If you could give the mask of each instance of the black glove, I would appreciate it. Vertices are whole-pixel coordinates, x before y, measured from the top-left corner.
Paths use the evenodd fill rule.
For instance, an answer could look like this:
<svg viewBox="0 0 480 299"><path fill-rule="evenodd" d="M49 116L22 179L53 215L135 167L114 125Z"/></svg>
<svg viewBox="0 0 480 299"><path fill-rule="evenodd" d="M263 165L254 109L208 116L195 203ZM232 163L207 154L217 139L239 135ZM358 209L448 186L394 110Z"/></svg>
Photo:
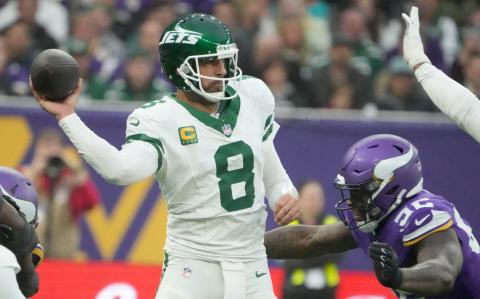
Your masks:
<svg viewBox="0 0 480 299"><path fill-rule="evenodd" d="M401 285L403 278L402 272L399 269L399 263L398 258L395 252L392 247L385 243L374 242L370 244L368 250L368 254L370 258L374 261L374 267L376 276L380 283L385 286L395 289Z"/></svg>

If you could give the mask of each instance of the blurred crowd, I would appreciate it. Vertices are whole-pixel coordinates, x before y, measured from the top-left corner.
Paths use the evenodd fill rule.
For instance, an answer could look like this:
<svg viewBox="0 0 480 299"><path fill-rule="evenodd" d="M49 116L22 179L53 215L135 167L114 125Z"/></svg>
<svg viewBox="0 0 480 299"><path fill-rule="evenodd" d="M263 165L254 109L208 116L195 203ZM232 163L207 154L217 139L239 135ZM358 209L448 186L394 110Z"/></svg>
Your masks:
<svg viewBox="0 0 480 299"><path fill-rule="evenodd" d="M401 13L408 12L411 5L418 5L420 12L421 30L426 52L433 64L470 89L475 95L480 95L480 4L473 0L417 0L411 1L379 0L177 0L0 0L0 94L30 96L28 84L30 66L36 54L47 48L60 48L69 52L79 63L81 75L84 80L84 98L101 101L149 101L174 90L161 71L158 55L158 42L165 27L178 16L194 12L212 13L228 26L239 48L239 64L245 74L262 78L274 93L279 107L314 107L344 109L360 109L371 106L386 110L431 111L435 110L401 56L403 28Z"/></svg>

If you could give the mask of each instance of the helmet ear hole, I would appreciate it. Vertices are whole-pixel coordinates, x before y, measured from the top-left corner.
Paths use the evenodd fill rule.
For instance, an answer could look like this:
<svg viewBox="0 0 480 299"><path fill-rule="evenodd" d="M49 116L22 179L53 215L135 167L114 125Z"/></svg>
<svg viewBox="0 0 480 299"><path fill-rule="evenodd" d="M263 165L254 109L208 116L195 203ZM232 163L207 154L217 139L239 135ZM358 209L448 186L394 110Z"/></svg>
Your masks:
<svg viewBox="0 0 480 299"><path fill-rule="evenodd" d="M393 145L393 147L397 149L399 152L403 154L404 153L404 149L403 148L399 146Z"/></svg>
<svg viewBox="0 0 480 299"><path fill-rule="evenodd" d="M381 213L381 209L379 207L376 207L372 208L372 209L368 211L369 216L373 219L375 220L379 218Z"/></svg>

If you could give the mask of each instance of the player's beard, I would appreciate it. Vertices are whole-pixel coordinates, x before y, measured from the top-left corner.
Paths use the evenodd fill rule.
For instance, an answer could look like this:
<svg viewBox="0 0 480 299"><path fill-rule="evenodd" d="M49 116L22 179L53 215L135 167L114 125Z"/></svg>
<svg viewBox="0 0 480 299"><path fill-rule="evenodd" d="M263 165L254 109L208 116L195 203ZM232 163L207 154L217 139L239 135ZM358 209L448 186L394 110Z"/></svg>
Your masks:
<svg viewBox="0 0 480 299"><path fill-rule="evenodd" d="M205 92L212 93L220 92L223 91L223 81L217 80L212 80L206 84L203 84L202 86Z"/></svg>

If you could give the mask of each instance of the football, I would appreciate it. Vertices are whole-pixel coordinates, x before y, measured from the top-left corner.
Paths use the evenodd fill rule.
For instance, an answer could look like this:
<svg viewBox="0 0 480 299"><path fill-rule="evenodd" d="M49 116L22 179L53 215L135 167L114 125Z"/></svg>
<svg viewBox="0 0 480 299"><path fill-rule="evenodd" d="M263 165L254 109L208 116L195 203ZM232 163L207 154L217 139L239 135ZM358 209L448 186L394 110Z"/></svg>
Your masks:
<svg viewBox="0 0 480 299"><path fill-rule="evenodd" d="M62 50L54 49L47 49L38 54L38 56L33 61L30 73L32 84L35 90L42 96L51 101L61 101L73 92L78 82L79 78L79 66L75 59L70 55Z"/></svg>

